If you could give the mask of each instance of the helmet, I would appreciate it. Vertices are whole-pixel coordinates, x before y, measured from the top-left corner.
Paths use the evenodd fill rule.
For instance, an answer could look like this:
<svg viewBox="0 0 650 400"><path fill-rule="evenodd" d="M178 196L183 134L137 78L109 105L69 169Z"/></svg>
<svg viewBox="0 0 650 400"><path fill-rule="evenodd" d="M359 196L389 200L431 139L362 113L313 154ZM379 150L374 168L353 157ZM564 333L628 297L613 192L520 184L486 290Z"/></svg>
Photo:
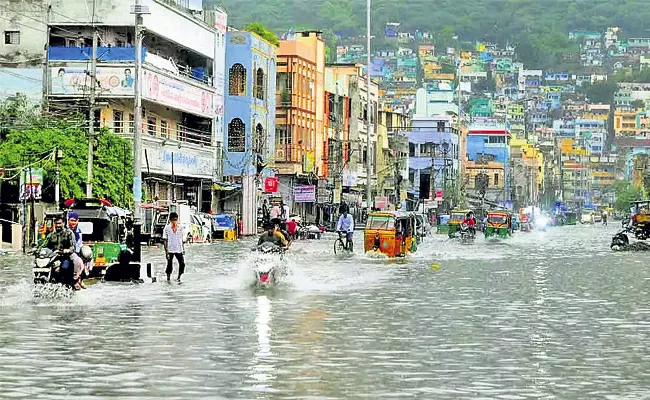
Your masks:
<svg viewBox="0 0 650 400"><path fill-rule="evenodd" d="M93 256L93 254L92 249L87 245L83 245L81 249L81 256L84 260L88 261L92 260Z"/></svg>

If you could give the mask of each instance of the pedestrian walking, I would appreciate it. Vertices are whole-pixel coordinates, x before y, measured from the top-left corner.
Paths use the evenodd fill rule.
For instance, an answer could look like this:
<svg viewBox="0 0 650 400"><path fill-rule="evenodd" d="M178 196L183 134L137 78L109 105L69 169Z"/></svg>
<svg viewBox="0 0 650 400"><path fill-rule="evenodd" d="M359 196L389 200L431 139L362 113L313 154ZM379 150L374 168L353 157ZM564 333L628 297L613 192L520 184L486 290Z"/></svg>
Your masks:
<svg viewBox="0 0 650 400"><path fill-rule="evenodd" d="M184 235L183 228L178 225L178 215L176 212L172 212L169 217L170 221L168 225L164 227L163 236L163 240L167 264L166 272L167 278L169 282L173 271L173 262L174 256L177 260L179 265L179 271L177 280L180 281L185 268L184 253L184 242L183 244Z"/></svg>

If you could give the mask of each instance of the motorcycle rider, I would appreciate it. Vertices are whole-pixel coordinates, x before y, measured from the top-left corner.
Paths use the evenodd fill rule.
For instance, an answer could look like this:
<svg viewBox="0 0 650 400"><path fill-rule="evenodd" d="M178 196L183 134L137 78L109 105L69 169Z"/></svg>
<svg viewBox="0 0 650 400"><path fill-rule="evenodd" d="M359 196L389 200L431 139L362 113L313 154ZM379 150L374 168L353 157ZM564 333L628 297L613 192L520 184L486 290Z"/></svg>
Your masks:
<svg viewBox="0 0 650 400"><path fill-rule="evenodd" d="M265 224L265 233L261 235L258 241L258 247L264 243L268 242L273 244L279 247L288 247L289 244L286 238L283 234L279 229L276 224L268 222L270 223Z"/></svg>
<svg viewBox="0 0 650 400"><path fill-rule="evenodd" d="M473 211L469 211L466 215L466 216L462 222L463 224L467 224L468 228L468 230L472 236L476 234L476 219L475 219Z"/></svg>
<svg viewBox="0 0 650 400"><path fill-rule="evenodd" d="M73 211L68 214L68 228L73 232L75 240L74 245L74 253L72 253L70 257L74 266L73 281L75 282L74 287L77 290L86 288L82 281L81 275L85 270L85 264L81 256L83 244L81 228L78 225L79 219L79 215Z"/></svg>
<svg viewBox="0 0 650 400"><path fill-rule="evenodd" d="M62 216L56 216L54 219L54 231L48 235L43 246L59 253L61 260L61 264L59 268L69 273L72 262L71 258L75 251L75 236L72 230L71 230L64 225L63 218Z"/></svg>
<svg viewBox="0 0 650 400"><path fill-rule="evenodd" d="M338 232L342 232L346 234L346 247L352 252L353 245L353 241L352 241L354 229L354 217L350 214L347 206L343 206L342 213L337 223L336 230Z"/></svg>

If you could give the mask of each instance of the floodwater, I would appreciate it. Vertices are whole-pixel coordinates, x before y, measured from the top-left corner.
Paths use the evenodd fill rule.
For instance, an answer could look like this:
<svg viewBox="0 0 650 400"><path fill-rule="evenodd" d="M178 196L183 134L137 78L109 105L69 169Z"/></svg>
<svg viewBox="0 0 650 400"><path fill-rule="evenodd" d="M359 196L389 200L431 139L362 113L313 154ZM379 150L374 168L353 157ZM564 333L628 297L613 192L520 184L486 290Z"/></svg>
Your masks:
<svg viewBox="0 0 650 400"><path fill-rule="evenodd" d="M282 399L418 398L423 399L493 398L498 399L553 398L561 399L642 398L650 397L650 279L648 253L614 253L607 248L616 226L551 227L547 232L519 233L507 241L494 243L478 238L474 245L462 245L443 236L427 237L416 254L397 261L363 255L335 256L332 251L334 234L319 241L297 242L286 257L290 274L275 291L255 291L247 287L252 278L250 248L253 242L194 245L187 250L188 268L182 284L98 284L68 298L48 292L35 297L30 279L31 259L5 255L0 258L0 398L47 399L85 398ZM162 255L154 248L145 254L157 264L158 277L163 277ZM356 232L356 249L361 249L361 232Z"/></svg>

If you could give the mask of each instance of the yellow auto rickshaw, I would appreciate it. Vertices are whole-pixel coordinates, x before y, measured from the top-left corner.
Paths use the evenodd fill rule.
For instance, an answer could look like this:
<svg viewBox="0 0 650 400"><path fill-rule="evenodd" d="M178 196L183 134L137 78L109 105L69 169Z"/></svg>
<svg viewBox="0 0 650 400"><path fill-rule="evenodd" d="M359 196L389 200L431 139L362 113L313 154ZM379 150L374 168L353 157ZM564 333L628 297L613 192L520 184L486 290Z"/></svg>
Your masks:
<svg viewBox="0 0 650 400"><path fill-rule="evenodd" d="M364 252L373 251L380 252L389 257L397 257L404 256L410 252L415 252L417 249L416 236L416 221L414 215L398 211L383 211L381 212L373 212L368 217L364 233Z"/></svg>
<svg viewBox="0 0 650 400"><path fill-rule="evenodd" d="M471 210L452 210L449 221L448 226L448 234L449 238L455 237L459 232L463 221L467 215Z"/></svg>
<svg viewBox="0 0 650 400"><path fill-rule="evenodd" d="M512 234L512 217L510 213L506 211L489 211L487 215L487 224L485 230L485 238L498 237L504 239L510 237Z"/></svg>

